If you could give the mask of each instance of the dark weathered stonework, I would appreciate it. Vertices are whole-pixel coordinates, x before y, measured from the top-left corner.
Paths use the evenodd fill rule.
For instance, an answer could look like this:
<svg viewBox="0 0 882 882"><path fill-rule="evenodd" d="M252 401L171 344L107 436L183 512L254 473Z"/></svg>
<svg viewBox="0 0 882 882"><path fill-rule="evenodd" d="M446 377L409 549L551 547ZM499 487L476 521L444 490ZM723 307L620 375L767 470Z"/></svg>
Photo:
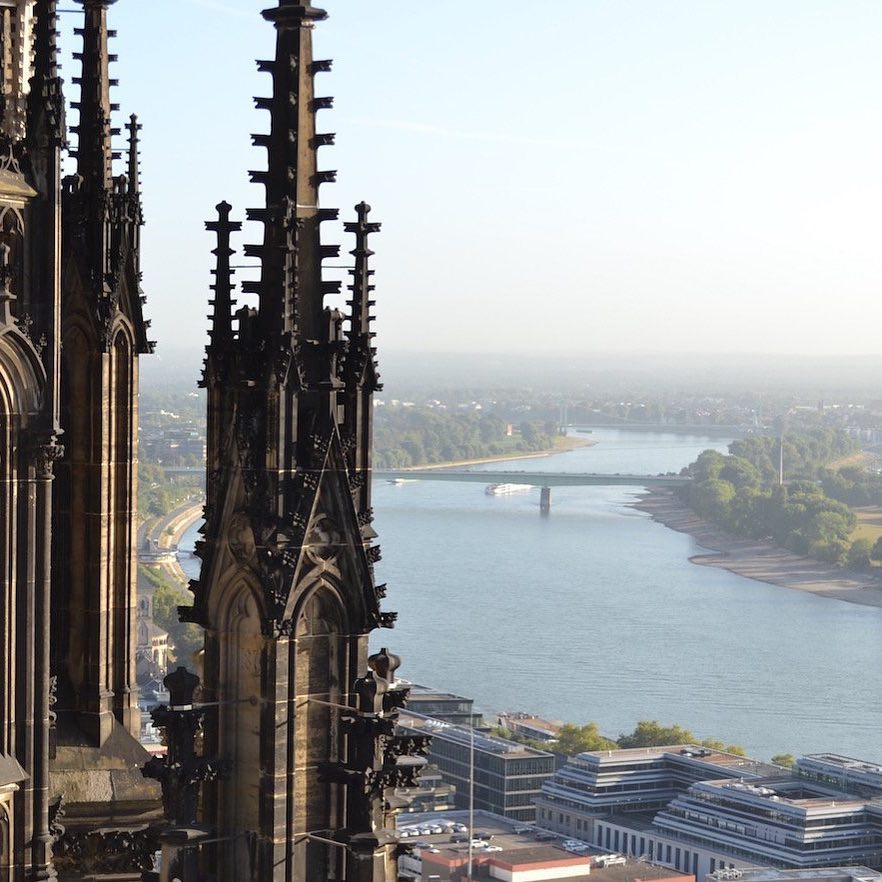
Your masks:
<svg viewBox="0 0 882 882"><path fill-rule="evenodd" d="M10 865L12 881L136 876L149 871L158 845L187 882L202 873L218 880L392 882L397 878L393 788L411 782L423 762L424 742L394 736L394 716L407 694L393 680L397 661L385 651L368 659L368 633L394 623L395 614L380 609L386 586L374 584L374 564L380 559L370 502L372 394L380 387L373 343L370 236L380 229L363 202L345 228L354 238L350 310L325 309L324 298L342 286L323 277L322 262L339 257L341 247L322 242L321 225L338 218L336 210L319 207L319 189L337 174L319 167L318 154L335 136L316 131L316 115L333 101L315 94L314 78L330 70L330 62L312 58L311 29L327 15L308 0L281 0L263 15L276 28L276 57L258 64L272 79L271 97L256 102L270 117L269 134L253 136L269 163L251 176L266 189L264 204L246 215L263 226L262 241L243 250L260 264L260 278L241 285L259 304L235 309L230 237L241 229L224 202L209 227L218 234L212 324L203 380L209 402L206 526L197 550L204 564L185 617L206 629L202 705L178 703L156 713L175 745L165 761L148 764L157 781L140 776L149 759L136 741L134 520L137 472L138 358L152 350L140 287L141 205L137 118L129 117L125 173L115 175L108 18L114 0L70 0L83 8L74 175L60 176L67 131L56 44L56 0L0 1L0 494L0 633L6 636L0 659L0 865ZM171 823L162 827L159 781Z"/></svg>
<svg viewBox="0 0 882 882"><path fill-rule="evenodd" d="M267 150L267 170L251 171L252 180L265 188L265 205L247 211L247 219L263 224L262 243L244 246L244 255L259 260L259 278L242 282L241 291L258 296L258 307L235 310L231 237L241 227L224 201L207 227L217 236L210 335L202 382L208 397L207 517L197 551L202 560L201 578L193 583L194 607L181 614L206 628L203 700L218 711L205 719L205 752L231 760L230 778L205 785L203 823L212 826L214 840L204 848L204 870L218 879L385 882L397 880L393 788L414 779L426 745L394 737L395 712L406 696L393 680L397 660L384 652L368 660L368 634L377 627L391 627L396 616L379 608L386 587L374 584L374 565L380 558L370 500L373 393L380 387L371 327L373 304L370 235L380 230L365 202L356 207L356 218L344 228L355 238L348 313L324 307L324 296L339 292L341 284L324 279L322 262L339 257L340 247L322 242L321 224L338 218L337 210L320 207L319 190L337 174L320 168L319 153L335 136L316 132L316 114L332 105L332 99L315 95L315 78L331 69L331 62L312 58L312 28L327 16L307 0L284 0L263 14L276 28L276 56L257 65L272 78L271 96L255 100L269 115L269 134L252 135L255 144Z"/></svg>
<svg viewBox="0 0 882 882"><path fill-rule="evenodd" d="M140 194L130 172L137 169L137 121L130 128L129 178L113 178L106 17L111 0L83 0L83 43L76 174L63 182L60 164L67 140L64 100L57 68L57 0L16 0L0 4L0 490L0 633L5 634L0 658L0 824L7 853L0 856L15 882L98 873L137 873L146 866L139 843L142 832L159 813L158 787L136 773L146 754L130 734L137 726L132 609L134 602L133 540L137 434L137 357L149 349L139 287Z"/></svg>

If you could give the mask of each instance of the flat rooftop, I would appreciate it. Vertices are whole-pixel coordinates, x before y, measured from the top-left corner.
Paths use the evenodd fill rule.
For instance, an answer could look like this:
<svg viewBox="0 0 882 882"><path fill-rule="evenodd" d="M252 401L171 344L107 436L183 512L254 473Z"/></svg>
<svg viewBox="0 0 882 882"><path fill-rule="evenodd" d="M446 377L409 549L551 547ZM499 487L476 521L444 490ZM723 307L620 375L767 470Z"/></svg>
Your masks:
<svg viewBox="0 0 882 882"><path fill-rule="evenodd" d="M511 741L485 734L473 729L456 725L411 711L404 710L399 713L398 725L438 738L469 746L474 741L475 751L511 758L550 757L552 754Z"/></svg>
<svg viewBox="0 0 882 882"><path fill-rule="evenodd" d="M562 727L563 723L559 721L548 720L537 716L521 712L501 712L497 715L500 720L507 723L518 724L553 734L557 734Z"/></svg>
<svg viewBox="0 0 882 882"><path fill-rule="evenodd" d="M455 694L438 690L432 687L414 683L410 685L410 694L411 698L424 699L451 700L473 702L473 699Z"/></svg>
<svg viewBox="0 0 882 882"><path fill-rule="evenodd" d="M691 875L629 859L626 864L607 867L590 866L590 881L587 870L593 859L610 852L591 847L586 855L577 855L565 850L561 845L567 837L541 830L533 825L518 823L486 811L475 811L474 816L474 831L490 837L489 844L502 850L489 852L474 847L472 858L483 862L492 861L505 865L569 863L579 872L581 862L586 866L586 874L567 878L568 882L641 882L645 880L684 878L693 879ZM453 836L460 837L467 834L446 832L441 834L419 835L401 840L416 850L422 860L452 867L461 865L468 857L468 842L451 842ZM469 813L464 810L427 813L398 816L397 823L399 831L411 827L452 822L468 825ZM537 839L537 835L551 838Z"/></svg>
<svg viewBox="0 0 882 882"><path fill-rule="evenodd" d="M867 800L829 787L809 783L797 778L776 777L756 780L751 782L741 782L725 779L701 783L725 790L730 793L741 793L780 803L784 803L804 808L831 808L841 806L866 804Z"/></svg>
<svg viewBox="0 0 882 882"><path fill-rule="evenodd" d="M664 758L693 760L706 764L735 771L754 777L780 775L782 771L780 767L736 754L692 744L680 744L654 747L617 749L602 751L593 751L579 754L580 757L589 757L612 763L643 760L650 761Z"/></svg>
<svg viewBox="0 0 882 882"><path fill-rule="evenodd" d="M771 868L744 868L740 870L742 882L816 882L874 882L882 882L882 873L863 866L850 866L846 867L810 868L786 870ZM720 878L715 874L710 874L710 879Z"/></svg>
<svg viewBox="0 0 882 882"><path fill-rule="evenodd" d="M801 758L803 760L812 760L829 765L833 765L841 768L846 771L853 771L878 775L882 775L882 765L877 764L833 753L818 753L816 754L809 754Z"/></svg>

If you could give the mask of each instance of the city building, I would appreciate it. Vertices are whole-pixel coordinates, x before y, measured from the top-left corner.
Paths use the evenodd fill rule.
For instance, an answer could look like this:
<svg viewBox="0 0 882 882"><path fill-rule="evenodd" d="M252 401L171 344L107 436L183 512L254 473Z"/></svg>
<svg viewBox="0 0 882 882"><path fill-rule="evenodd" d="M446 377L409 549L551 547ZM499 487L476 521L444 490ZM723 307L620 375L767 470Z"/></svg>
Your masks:
<svg viewBox="0 0 882 882"><path fill-rule="evenodd" d="M455 808L455 800L456 788L451 784L445 781L439 770L431 766L422 770L417 787L402 789L397 792L407 804L402 810L403 813L427 813L447 811Z"/></svg>
<svg viewBox="0 0 882 882"><path fill-rule="evenodd" d="M471 849L472 878L502 880L506 882L551 882L556 879L574 882L648 882L655 879L670 882L695 882L692 875L588 848L485 811L474 813L474 838ZM400 859L400 879L424 882L463 882L468 879L469 850L468 833L469 813L457 811L434 815L404 816L399 819L399 826L410 853Z"/></svg>
<svg viewBox="0 0 882 882"><path fill-rule="evenodd" d="M153 606L155 587L146 581L140 586L138 600L136 657L136 665L139 682L148 672L150 678L161 681L168 671L169 643L169 633L155 623Z"/></svg>
<svg viewBox="0 0 882 882"><path fill-rule="evenodd" d="M502 713L498 715L497 724L519 736L535 740L552 742L557 739L562 724L559 722L546 720L527 713L517 712L513 713Z"/></svg>
<svg viewBox="0 0 882 882"><path fill-rule="evenodd" d="M417 713L457 725L481 727L482 723L482 715L474 711L474 703L472 699L413 683L408 701L408 708Z"/></svg>
<svg viewBox="0 0 882 882"><path fill-rule="evenodd" d="M555 758L553 754L500 738L486 735L471 728L456 726L407 710L400 714L399 727L408 734L432 735L429 761L438 768L444 780L455 786L457 807L468 807L470 795L469 781L473 762L474 776L474 807L522 822L532 822L536 816L534 801L539 795L543 785L555 771Z"/></svg>
<svg viewBox="0 0 882 882"><path fill-rule="evenodd" d="M711 872L761 866L796 869L857 863L874 868L882 868L882 780L880 767L832 754L815 755L798 760L793 772L720 752L689 746L579 754L546 785L537 803L537 823L552 830L577 836L599 847L638 856L703 877Z"/></svg>

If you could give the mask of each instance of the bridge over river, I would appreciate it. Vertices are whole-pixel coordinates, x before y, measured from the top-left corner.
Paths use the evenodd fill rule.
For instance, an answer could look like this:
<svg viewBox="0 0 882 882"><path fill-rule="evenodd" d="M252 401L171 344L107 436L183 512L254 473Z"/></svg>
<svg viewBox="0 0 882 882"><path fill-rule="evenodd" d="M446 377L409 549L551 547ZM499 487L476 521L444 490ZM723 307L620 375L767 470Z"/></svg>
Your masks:
<svg viewBox="0 0 882 882"><path fill-rule="evenodd" d="M655 486L678 487L689 483L691 479L685 476L578 473L500 470L475 470L452 468L408 468L397 470L373 470L374 478L390 480L414 480L472 482L485 484L504 483L528 484L541 487L568 486L630 486L651 487Z"/></svg>
<svg viewBox="0 0 882 882"><path fill-rule="evenodd" d="M609 474L497 470L474 470L458 468L410 468L398 470L374 470L373 477L393 482L411 480L470 482L486 484L512 484L533 485L541 488L540 512L546 516L551 510L551 488L555 486L602 486L677 487L689 483L690 478L672 475L655 475Z"/></svg>

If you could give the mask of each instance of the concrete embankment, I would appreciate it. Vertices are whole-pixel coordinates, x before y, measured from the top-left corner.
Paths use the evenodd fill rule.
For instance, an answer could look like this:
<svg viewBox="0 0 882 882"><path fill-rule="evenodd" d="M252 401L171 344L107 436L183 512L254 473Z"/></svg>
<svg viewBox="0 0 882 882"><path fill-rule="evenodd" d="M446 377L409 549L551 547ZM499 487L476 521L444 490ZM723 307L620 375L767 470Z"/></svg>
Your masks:
<svg viewBox="0 0 882 882"><path fill-rule="evenodd" d="M701 519L678 499L674 492L661 488L650 491L632 506L651 515L653 519L671 529L690 535L703 547L714 553L694 555L689 560L697 565L716 567L755 580L824 597L882 608L882 583L872 575L853 572L782 549L768 543L739 538Z"/></svg>
<svg viewBox="0 0 882 882"><path fill-rule="evenodd" d="M179 506L167 515L157 519L143 528L143 534L150 538L161 548L170 548L177 545L187 530L196 522L202 518L203 510L203 501L195 502L189 501ZM183 586L187 585L189 580L176 559L172 561L164 561L157 564L159 568Z"/></svg>

